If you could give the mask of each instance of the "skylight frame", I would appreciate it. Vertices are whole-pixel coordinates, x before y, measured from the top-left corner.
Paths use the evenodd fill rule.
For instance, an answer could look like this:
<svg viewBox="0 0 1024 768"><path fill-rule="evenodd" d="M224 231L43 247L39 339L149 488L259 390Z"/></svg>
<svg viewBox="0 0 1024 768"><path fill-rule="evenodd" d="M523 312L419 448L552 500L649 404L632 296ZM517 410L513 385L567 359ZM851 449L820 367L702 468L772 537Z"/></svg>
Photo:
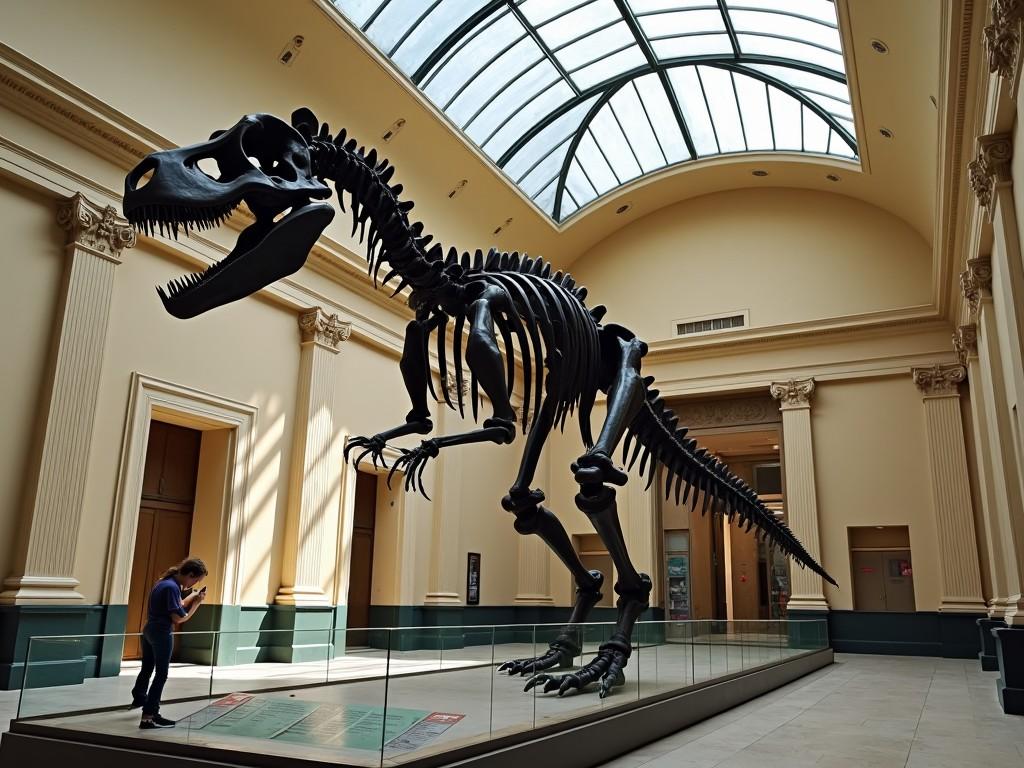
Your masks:
<svg viewBox="0 0 1024 768"><path fill-rule="evenodd" d="M627 183L667 168L722 155L773 152L806 154L858 162L854 110L847 80L835 0L808 0L806 9L785 0L563 0L519 0L422 0L413 8L410 0L331 0L343 15L354 8L353 22L525 195L558 224ZM676 91L674 70L695 72L717 151L710 152L705 139L698 148L687 115L694 115L696 93ZM595 156L586 139L595 144L617 183L596 184L579 152L582 142L592 162ZM437 25L439 40L418 50L403 48L427 22ZM560 157L558 176L539 185L531 178L530 192L522 186L536 167L553 165L552 153ZM644 20L674 13L676 33L647 35ZM568 136L559 128L553 144L531 146L553 133L545 130L572 113ZM495 25L512 37L491 50L486 37ZM625 114L635 130L628 131L612 102L633 104ZM602 129L605 147L591 128L595 120L609 127L609 116L619 130ZM709 101L702 85L706 77L720 83ZM401 2L405 28L386 12ZM685 31L686 16L700 19L701 32ZM757 29L757 22L772 15L794 24L772 23ZM641 173L621 174L631 157ZM655 75L665 100L656 91L648 75ZM584 26L588 6L593 12L594 24ZM377 20L387 21L386 29L374 31ZM794 36L792 29L803 29L807 37ZM666 102L675 124L667 124ZM654 168L655 150L664 162ZM645 78L644 97L636 83ZM721 29L709 15L717 11ZM607 175L591 167L590 171L607 180ZM561 54L572 47L572 54L563 61ZM624 23L623 32L607 32ZM769 53L746 52L750 46ZM799 115L799 143L794 132ZM434 80L443 75L440 92ZM663 44L690 39L693 43ZM637 101L644 115L635 114Z"/></svg>

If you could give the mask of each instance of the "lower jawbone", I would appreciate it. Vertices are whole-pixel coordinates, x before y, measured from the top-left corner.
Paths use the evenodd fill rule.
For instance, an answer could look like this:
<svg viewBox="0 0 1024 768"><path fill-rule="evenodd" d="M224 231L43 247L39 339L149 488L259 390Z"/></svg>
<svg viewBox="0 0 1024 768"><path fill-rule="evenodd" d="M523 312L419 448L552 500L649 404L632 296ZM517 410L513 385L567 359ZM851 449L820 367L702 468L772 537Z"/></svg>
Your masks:
<svg viewBox="0 0 1024 768"><path fill-rule="evenodd" d="M249 296L300 269L319 236L333 219L335 213L331 204L307 200L288 209L251 205L257 220L241 232L234 247L228 255L202 272L187 274L156 290L166 310L179 319L191 318L215 308ZM202 209L173 205L143 206L125 214L136 228L151 234L158 227L162 233L168 229L176 238L179 230L212 228L225 220L243 200L239 199L236 203Z"/></svg>

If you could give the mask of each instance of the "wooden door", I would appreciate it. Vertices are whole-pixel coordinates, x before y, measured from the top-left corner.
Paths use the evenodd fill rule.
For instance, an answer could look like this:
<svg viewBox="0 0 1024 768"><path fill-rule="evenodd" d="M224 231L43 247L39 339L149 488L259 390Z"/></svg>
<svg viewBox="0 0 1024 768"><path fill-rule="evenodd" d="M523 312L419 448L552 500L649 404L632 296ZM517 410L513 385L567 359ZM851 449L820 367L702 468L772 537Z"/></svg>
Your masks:
<svg viewBox="0 0 1024 768"><path fill-rule="evenodd" d="M346 646L367 646L369 633L358 629L369 627L372 583L377 475L359 472L357 476L349 580L346 626L352 628L346 632Z"/></svg>
<svg viewBox="0 0 1024 768"><path fill-rule="evenodd" d="M915 606L911 559L909 550L885 551L880 553L883 562L886 600L886 611L915 612Z"/></svg>
<svg viewBox="0 0 1024 768"><path fill-rule="evenodd" d="M887 611L883 563L881 553L876 551L855 551L851 552L852 557L854 596L854 609L860 611Z"/></svg>
<svg viewBox="0 0 1024 768"><path fill-rule="evenodd" d="M188 556L190 540L201 432L186 428L155 421L151 423L145 463L142 495L131 574L126 633L139 633L145 624L148 606L148 596L156 580L163 571ZM138 637L126 637L124 659L137 659L142 655Z"/></svg>

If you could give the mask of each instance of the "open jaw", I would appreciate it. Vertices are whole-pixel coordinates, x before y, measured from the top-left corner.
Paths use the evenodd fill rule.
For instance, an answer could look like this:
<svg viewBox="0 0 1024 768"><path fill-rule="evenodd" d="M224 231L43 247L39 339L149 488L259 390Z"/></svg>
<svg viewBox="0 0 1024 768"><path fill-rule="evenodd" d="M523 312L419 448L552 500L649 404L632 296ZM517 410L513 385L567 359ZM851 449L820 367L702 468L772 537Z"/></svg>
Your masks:
<svg viewBox="0 0 1024 768"><path fill-rule="evenodd" d="M172 315L181 319L194 317L209 310L251 295L277 280L300 270L317 239L333 218L335 209L328 203L311 201L307 198L294 205L275 208L250 204L257 220L241 232L234 247L227 256L200 272L186 274L156 289L165 309ZM225 221L241 202L241 197L233 203L204 207L177 205L143 205L125 213L133 227L151 236L157 230L177 238L179 231L212 229Z"/></svg>

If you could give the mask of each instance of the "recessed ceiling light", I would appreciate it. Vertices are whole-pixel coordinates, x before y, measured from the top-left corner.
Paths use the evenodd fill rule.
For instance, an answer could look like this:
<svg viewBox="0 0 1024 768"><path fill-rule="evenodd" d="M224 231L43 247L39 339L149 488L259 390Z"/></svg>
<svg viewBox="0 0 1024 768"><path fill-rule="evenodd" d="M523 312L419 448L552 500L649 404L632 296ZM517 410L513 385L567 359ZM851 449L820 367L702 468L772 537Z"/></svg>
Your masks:
<svg viewBox="0 0 1024 768"><path fill-rule="evenodd" d="M880 54L887 54L889 50L888 46L882 41L877 39L871 40L871 46L874 51Z"/></svg>
<svg viewBox="0 0 1024 768"><path fill-rule="evenodd" d="M779 445L777 444L773 444L772 447L773 450L777 450L779 449Z"/></svg>
<svg viewBox="0 0 1024 768"><path fill-rule="evenodd" d="M616 209L615 214L623 214L629 211L632 207L632 203L626 203L621 205Z"/></svg>
<svg viewBox="0 0 1024 768"><path fill-rule="evenodd" d="M768 174L768 172L764 170L759 169L752 171L752 175L756 177L766 177Z"/></svg>
<svg viewBox="0 0 1024 768"><path fill-rule="evenodd" d="M887 139L891 139L894 138L894 133L892 130L882 126L879 130L880 135Z"/></svg>

